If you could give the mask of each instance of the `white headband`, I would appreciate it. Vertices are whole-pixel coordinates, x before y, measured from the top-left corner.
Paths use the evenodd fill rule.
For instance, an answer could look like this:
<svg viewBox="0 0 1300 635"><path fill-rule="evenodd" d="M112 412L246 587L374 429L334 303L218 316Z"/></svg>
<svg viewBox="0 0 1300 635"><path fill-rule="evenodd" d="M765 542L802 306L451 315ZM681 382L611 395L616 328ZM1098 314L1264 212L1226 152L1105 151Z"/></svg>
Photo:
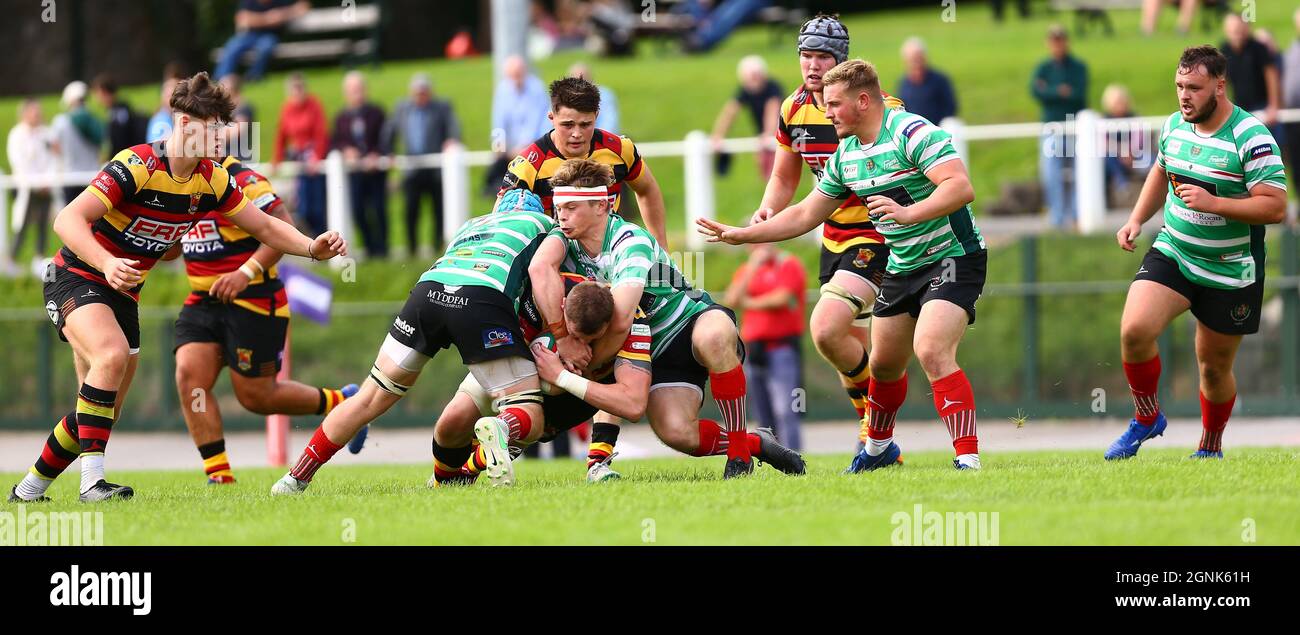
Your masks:
<svg viewBox="0 0 1300 635"><path fill-rule="evenodd" d="M560 186L553 189L553 204L557 205L568 202L604 200L608 198L608 190L606 186L588 187L580 187Z"/></svg>

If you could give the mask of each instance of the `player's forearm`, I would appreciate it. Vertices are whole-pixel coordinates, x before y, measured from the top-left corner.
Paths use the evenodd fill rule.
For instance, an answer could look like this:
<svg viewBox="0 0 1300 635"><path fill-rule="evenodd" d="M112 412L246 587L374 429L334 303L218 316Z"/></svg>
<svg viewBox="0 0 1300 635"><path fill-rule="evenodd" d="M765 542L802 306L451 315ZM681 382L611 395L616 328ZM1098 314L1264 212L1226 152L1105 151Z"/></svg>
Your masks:
<svg viewBox="0 0 1300 635"><path fill-rule="evenodd" d="M261 244L252 256L263 269L269 269L277 264L282 259L284 252L275 249L265 244ZM283 205L276 205L275 211L270 213L271 216L291 225L293 225L293 220Z"/></svg>
<svg viewBox="0 0 1300 635"><path fill-rule="evenodd" d="M1163 207L1163 202L1167 193L1167 176L1163 168L1156 164L1151 169L1141 191L1130 217L1130 222L1144 223Z"/></svg>
<svg viewBox="0 0 1300 635"><path fill-rule="evenodd" d="M969 179L965 175L949 177L938 183L936 189L922 201L918 202L910 207L914 215L912 222L917 223L947 216L963 208L974 200L974 191Z"/></svg>
<svg viewBox="0 0 1300 635"><path fill-rule="evenodd" d="M764 221L736 231L736 235L745 243L769 243L783 241L803 235L815 228L825 219L824 215L819 215L807 199L795 205L787 208ZM814 192L810 195L820 195Z"/></svg>
<svg viewBox="0 0 1300 635"><path fill-rule="evenodd" d="M613 384L603 384L587 380L582 390L576 388L583 383L562 377L557 384L589 404L605 412L633 422L639 421L644 415L648 398L646 386L632 386L620 381ZM647 372L642 369L633 372Z"/></svg>
<svg viewBox="0 0 1300 635"><path fill-rule="evenodd" d="M1263 186L1262 191L1252 194L1246 198L1236 198L1216 197L1213 212L1232 220L1254 225L1279 223L1286 217L1286 197L1282 190Z"/></svg>
<svg viewBox="0 0 1300 635"><path fill-rule="evenodd" d="M533 262L529 268L529 276L532 287L533 297L545 325L550 325L562 320L563 316L561 307L564 294L563 285L558 269L548 266L537 266L544 263Z"/></svg>
<svg viewBox="0 0 1300 635"><path fill-rule="evenodd" d="M310 249L312 239L304 235L293 226L277 218L261 213L250 213L249 209L230 217L233 221L264 245L281 252L314 259Z"/></svg>
<svg viewBox="0 0 1300 635"><path fill-rule="evenodd" d="M637 200L647 229L654 237L660 246L668 249L668 241L666 231L666 208L661 191L656 188L646 194L637 193Z"/></svg>
<svg viewBox="0 0 1300 635"><path fill-rule="evenodd" d="M775 169L766 186L758 209L770 209L777 211L784 209L791 201L798 185L798 179L791 180L777 174ZM778 148L778 153L786 151Z"/></svg>

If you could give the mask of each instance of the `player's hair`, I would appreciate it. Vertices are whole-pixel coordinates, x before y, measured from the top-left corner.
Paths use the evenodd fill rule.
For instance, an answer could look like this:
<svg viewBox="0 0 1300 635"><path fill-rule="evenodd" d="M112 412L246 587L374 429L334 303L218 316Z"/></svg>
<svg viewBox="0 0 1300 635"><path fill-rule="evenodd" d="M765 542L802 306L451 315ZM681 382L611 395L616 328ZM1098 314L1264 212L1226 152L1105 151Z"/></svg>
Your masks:
<svg viewBox="0 0 1300 635"><path fill-rule="evenodd" d="M1202 46L1189 47L1185 49L1180 58L1178 67L1181 72L1192 72L1199 66L1203 67L1209 76L1216 78L1225 78L1227 62L1226 58L1216 47L1209 45L1200 45Z"/></svg>
<svg viewBox="0 0 1300 635"><path fill-rule="evenodd" d="M872 64L860 59L851 59L837 65L825 74L822 79L823 85L844 84L848 91L865 91L875 99L880 99L882 95L879 77L875 68Z"/></svg>
<svg viewBox="0 0 1300 635"><path fill-rule="evenodd" d="M563 162L550 179L551 186L590 187L611 186L614 181L614 175L611 167L603 163L587 159L570 159Z"/></svg>
<svg viewBox="0 0 1300 635"><path fill-rule="evenodd" d="M212 80L206 72L200 72L189 78L180 80L173 91L169 104L173 111L186 114L201 119L211 119L227 123L232 120L235 103L226 89Z"/></svg>
<svg viewBox="0 0 1300 635"><path fill-rule="evenodd" d="M614 300L608 287L598 282L589 280L578 284L567 294L565 302L565 314L579 333L590 336L596 334L612 320L614 309Z"/></svg>
<svg viewBox="0 0 1300 635"><path fill-rule="evenodd" d="M567 77L555 81L550 84L549 90L551 102L551 112L555 113L562 107L571 108L581 113L597 113L600 105L600 96L598 87L587 80L576 77Z"/></svg>

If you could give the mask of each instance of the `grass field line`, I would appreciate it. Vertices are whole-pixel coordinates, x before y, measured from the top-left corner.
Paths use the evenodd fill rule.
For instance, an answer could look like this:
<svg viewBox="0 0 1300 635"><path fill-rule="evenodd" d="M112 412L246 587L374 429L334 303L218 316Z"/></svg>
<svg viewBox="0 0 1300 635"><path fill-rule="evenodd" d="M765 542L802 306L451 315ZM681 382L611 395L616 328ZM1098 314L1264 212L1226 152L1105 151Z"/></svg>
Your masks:
<svg viewBox="0 0 1300 635"><path fill-rule="evenodd" d="M1001 452L1096 449L1098 456L1123 429L1124 422L1117 420L1031 421L1021 428L1006 420L980 421L981 451L987 458ZM114 434L106 460L110 470L149 470L198 469L201 464L196 450L187 434L167 432L143 433L121 431ZM373 427L364 450L358 456L341 451L330 465L425 464L430 462L430 430L421 428L384 428L381 423ZM1230 457L1234 447L1282 446L1300 448L1300 418L1252 418L1231 421L1224 438L1225 451ZM858 424L845 421L804 425L804 452L809 455L840 454L853 451ZM29 467L48 432L0 432L0 472L22 472ZM905 453L951 449L946 429L937 421L900 421L895 437ZM618 443L619 459L673 457L677 454L660 443L646 423L624 426ZM234 468L268 466L263 432L235 432L226 436L227 450ZM1200 436L1200 422L1193 419L1172 419L1164 436L1149 443L1153 447L1194 450ZM289 459L293 461L313 431L304 428L293 431L289 446ZM585 456L586 444L574 442L573 449Z"/></svg>

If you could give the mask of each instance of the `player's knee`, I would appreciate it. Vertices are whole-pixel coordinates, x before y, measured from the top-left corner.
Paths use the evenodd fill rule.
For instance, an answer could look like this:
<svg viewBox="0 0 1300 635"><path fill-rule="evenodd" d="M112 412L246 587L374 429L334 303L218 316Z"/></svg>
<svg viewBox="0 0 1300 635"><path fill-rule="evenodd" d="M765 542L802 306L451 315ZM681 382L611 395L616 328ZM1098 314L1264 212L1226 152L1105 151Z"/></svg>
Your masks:
<svg viewBox="0 0 1300 635"><path fill-rule="evenodd" d="M693 345L705 360L719 360L729 354L734 355L737 346L738 334L734 326L726 316L718 312L710 312L723 319L710 319L706 322L702 321L696 325Z"/></svg>
<svg viewBox="0 0 1300 635"><path fill-rule="evenodd" d="M130 355L128 349L124 346L120 348L116 347L97 353L93 358L91 364L93 368L101 373L120 378L124 376L129 362Z"/></svg>
<svg viewBox="0 0 1300 635"><path fill-rule="evenodd" d="M659 426L655 428L656 434L664 444L676 451L686 454L692 454L699 446L699 435L697 427L688 425L684 422L679 424Z"/></svg>
<svg viewBox="0 0 1300 635"><path fill-rule="evenodd" d="M272 399L274 384L270 382L251 382L239 386L236 390L236 396L241 405L251 413L262 415L275 414L275 406Z"/></svg>
<svg viewBox="0 0 1300 635"><path fill-rule="evenodd" d="M1156 338L1158 337L1158 332L1153 332L1150 328L1137 324L1123 324L1121 327L1121 345L1125 351L1141 351L1155 345Z"/></svg>
<svg viewBox="0 0 1300 635"><path fill-rule="evenodd" d="M927 375L932 377L944 375L949 367L955 364L955 353L947 347L927 343L918 343L915 350L918 362Z"/></svg>
<svg viewBox="0 0 1300 635"><path fill-rule="evenodd" d="M1221 385L1232 378L1232 364L1219 360L1204 360L1199 362L1199 371L1201 383L1207 386L1214 387Z"/></svg>

